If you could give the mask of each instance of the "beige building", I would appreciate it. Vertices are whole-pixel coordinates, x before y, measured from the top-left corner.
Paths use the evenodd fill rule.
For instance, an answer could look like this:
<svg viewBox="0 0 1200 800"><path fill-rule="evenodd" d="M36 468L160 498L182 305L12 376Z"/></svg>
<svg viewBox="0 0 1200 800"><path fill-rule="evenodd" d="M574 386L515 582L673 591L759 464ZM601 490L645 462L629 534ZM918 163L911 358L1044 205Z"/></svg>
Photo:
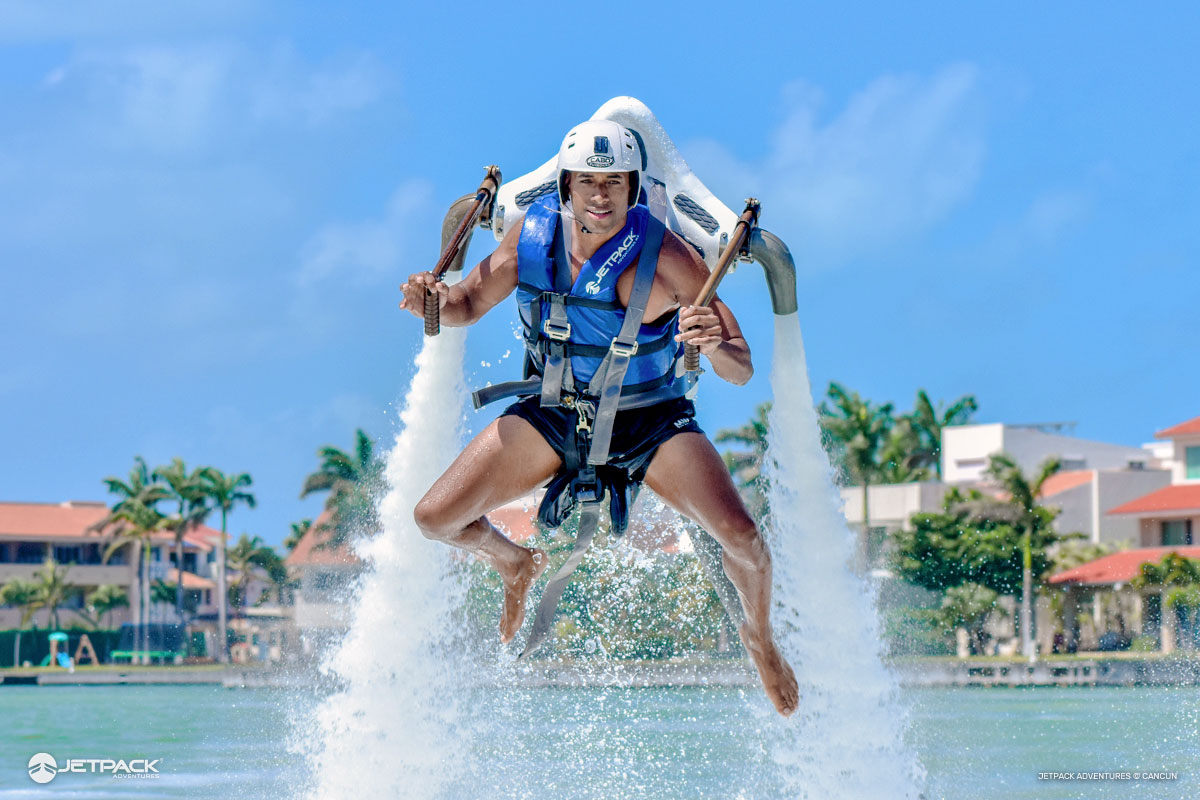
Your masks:
<svg viewBox="0 0 1200 800"><path fill-rule="evenodd" d="M60 504L0 502L0 585L15 577L30 580L49 557L67 568L65 580L79 589L59 611L60 624L66 626L83 621L84 597L100 585L116 585L124 589L129 599L130 607L115 610L104 618L105 625L114 627L137 620L141 593L139 578L140 549L132 543L118 550L105 562L102 555L111 540L110 533L94 531L94 527L108 515L108 507L102 502L68 501ZM196 592L202 608L213 605L215 587L205 574L210 562L211 538L220 533L201 526L196 532L187 534L184 541L184 589ZM152 537L149 570L151 579L175 580L173 533L163 532ZM0 606L0 628L15 628L20 624L21 608ZM175 622L174 608L159 604L150 609L150 621ZM49 626L49 611L42 610L35 615L34 622L41 627Z"/></svg>

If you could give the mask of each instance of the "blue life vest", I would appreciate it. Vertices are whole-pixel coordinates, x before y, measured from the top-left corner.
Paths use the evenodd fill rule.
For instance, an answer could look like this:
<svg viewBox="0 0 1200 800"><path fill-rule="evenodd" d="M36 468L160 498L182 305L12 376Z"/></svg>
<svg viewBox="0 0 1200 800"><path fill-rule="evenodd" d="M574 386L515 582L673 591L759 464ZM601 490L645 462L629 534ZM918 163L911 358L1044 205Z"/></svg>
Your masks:
<svg viewBox="0 0 1200 800"><path fill-rule="evenodd" d="M558 198L550 194L532 205L525 216L518 243L518 275L517 296L527 350L526 376L541 375L549 336L543 323L548 317L549 295L563 295L569 326L568 331L553 331L565 345L576 389L585 389L622 327L626 311L617 298L617 278L642 257L657 259L659 253L642 253L649 226L663 224L651 216L645 204L630 208L625 226L601 246L583 266L573 283L563 238ZM638 346L622 382L621 407L626 408L652 404L684 395L686 381L677 374L677 363L683 352L683 344L676 341L678 310L665 319L642 325L637 338Z"/></svg>

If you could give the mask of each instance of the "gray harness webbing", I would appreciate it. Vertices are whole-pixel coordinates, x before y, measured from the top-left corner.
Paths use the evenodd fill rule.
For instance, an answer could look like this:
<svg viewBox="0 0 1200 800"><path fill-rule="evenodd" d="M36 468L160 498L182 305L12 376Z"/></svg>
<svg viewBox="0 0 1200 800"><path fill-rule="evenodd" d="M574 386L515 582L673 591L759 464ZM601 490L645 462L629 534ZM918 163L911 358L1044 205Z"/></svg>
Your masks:
<svg viewBox="0 0 1200 800"><path fill-rule="evenodd" d="M577 470L582 477L594 477L594 467L607 463L615 418L619 406L622 384L630 359L637 352L637 340L655 276L658 255L665 229L662 223L650 219L622 326L588 385L588 394L598 399L592 420L588 421L587 404L577 398L574 402L580 420L575 434L590 440L586 459L580 464L579 451L563 453L567 470ZM602 489L599 497L592 491L588 497L580 495L580 520L573 548L567 560L548 582L542 595L528 640L518 660L524 660L537 650L545 640L553 623L559 601L573 573L583 558L597 531L604 496ZM541 405L562 405L562 390L573 391L569 360L560 352L551 374L553 355L548 353L542 381ZM566 337L571 331L560 295L557 303L552 302L549 316L543 330L553 339L551 324L563 323ZM560 243L560 258L556 259L556 289L560 288L563 265L569 270L569 261L564 261L565 249ZM553 402L548 403L548 387L553 393Z"/></svg>
<svg viewBox="0 0 1200 800"><path fill-rule="evenodd" d="M651 217L622 326L616 338L612 340L609 351L601 362L588 385L588 394L598 398L598 402L587 463L593 466L607 464L614 421L619 405L623 381L631 358L638 351L637 337L641 327L653 282L658 252L661 246L665 227Z"/></svg>

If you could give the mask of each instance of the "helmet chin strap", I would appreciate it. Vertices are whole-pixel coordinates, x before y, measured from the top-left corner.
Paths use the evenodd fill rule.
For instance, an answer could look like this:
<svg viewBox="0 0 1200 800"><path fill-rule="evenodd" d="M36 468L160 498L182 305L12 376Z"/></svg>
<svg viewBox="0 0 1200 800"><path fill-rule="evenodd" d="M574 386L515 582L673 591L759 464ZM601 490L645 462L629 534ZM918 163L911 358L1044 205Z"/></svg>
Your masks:
<svg viewBox="0 0 1200 800"><path fill-rule="evenodd" d="M572 220L578 223L583 234L590 234L592 233L580 218L574 214L573 208L571 202L568 200L567 204L561 208L559 213L563 216Z"/></svg>

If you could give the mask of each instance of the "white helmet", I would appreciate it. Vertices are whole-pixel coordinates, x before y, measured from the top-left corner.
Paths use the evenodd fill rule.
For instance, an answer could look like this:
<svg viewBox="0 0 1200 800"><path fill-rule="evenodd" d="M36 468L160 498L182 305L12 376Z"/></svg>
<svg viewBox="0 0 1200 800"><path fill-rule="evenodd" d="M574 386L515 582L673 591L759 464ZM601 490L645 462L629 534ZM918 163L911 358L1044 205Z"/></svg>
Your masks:
<svg viewBox="0 0 1200 800"><path fill-rule="evenodd" d="M557 164L557 183L560 204L565 208L569 199L566 183L566 171L603 173L631 172L630 207L636 205L642 181L642 173L645 166L645 158L640 138L631 130L611 120L590 120L573 127L565 137L560 148Z"/></svg>

